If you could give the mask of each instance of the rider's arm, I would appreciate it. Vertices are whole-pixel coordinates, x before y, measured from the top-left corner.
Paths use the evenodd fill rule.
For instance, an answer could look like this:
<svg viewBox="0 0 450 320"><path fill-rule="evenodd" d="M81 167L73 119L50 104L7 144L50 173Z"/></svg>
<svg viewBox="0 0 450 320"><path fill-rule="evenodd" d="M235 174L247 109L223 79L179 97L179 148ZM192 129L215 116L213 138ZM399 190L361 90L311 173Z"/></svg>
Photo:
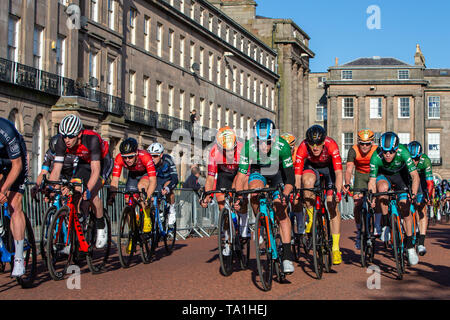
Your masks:
<svg viewBox="0 0 450 320"><path fill-rule="evenodd" d="M150 176L149 179L149 185L146 192L147 192L147 197L150 197L154 192L156 188L157 184L157 180L156 176Z"/></svg>
<svg viewBox="0 0 450 320"><path fill-rule="evenodd" d="M244 190L244 186L247 180L247 174L249 169L250 163L249 153L250 140L247 140L241 150L239 163L238 172L236 178L236 190L239 191Z"/></svg>
<svg viewBox="0 0 450 320"><path fill-rule="evenodd" d="M22 160L20 157L15 159L11 159L11 169L7 177L0 190L0 194L1 193L5 195L9 190L11 186L16 180L20 174L23 167Z"/></svg>
<svg viewBox="0 0 450 320"><path fill-rule="evenodd" d="M169 164L170 172L170 183L167 185L170 190L172 190L177 186L178 182L178 175L177 171L176 166L171 157L167 157L167 160Z"/></svg>
<svg viewBox="0 0 450 320"><path fill-rule="evenodd" d="M48 171L44 169L42 170L41 171L36 180L36 185L39 186L41 185L43 178L43 176L48 174Z"/></svg>
<svg viewBox="0 0 450 320"><path fill-rule="evenodd" d="M55 146L55 156L52 170L50 176L49 180L54 181L58 181L60 177L66 152L66 145L61 135L60 138L59 137ZM55 188L59 188L59 186L55 186Z"/></svg>
<svg viewBox="0 0 450 320"><path fill-rule="evenodd" d="M101 163L100 160L95 160L97 161L91 161L90 166L91 164L91 175L89 180L87 184L87 187L89 191L92 191L97 183L98 180L100 176L101 167Z"/></svg>
<svg viewBox="0 0 450 320"><path fill-rule="evenodd" d="M412 178L412 193L415 195L417 195L418 189L419 189L420 179L419 175L417 171L418 170L413 170L415 171L410 172L410 174Z"/></svg>
<svg viewBox="0 0 450 320"><path fill-rule="evenodd" d="M356 157L356 153L354 149L352 147L348 152L346 167L345 176L345 185L349 185L351 184L351 180L355 166L355 165L354 161Z"/></svg>
<svg viewBox="0 0 450 320"><path fill-rule="evenodd" d="M304 160L307 156L307 150L305 142L302 142L298 148L296 154L296 159L294 164L295 180L295 184L296 188L301 188L302 181L301 181L303 170L304 164Z"/></svg>

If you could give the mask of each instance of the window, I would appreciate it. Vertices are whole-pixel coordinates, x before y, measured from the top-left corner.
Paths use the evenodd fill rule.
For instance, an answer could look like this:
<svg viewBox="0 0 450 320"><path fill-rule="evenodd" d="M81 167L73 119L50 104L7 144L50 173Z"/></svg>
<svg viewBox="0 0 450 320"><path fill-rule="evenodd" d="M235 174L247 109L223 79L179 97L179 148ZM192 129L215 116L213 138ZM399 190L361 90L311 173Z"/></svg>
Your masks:
<svg viewBox="0 0 450 320"><path fill-rule="evenodd" d="M131 70L129 72L129 87L130 99L130 103L131 105L135 105L135 71Z"/></svg>
<svg viewBox="0 0 450 320"><path fill-rule="evenodd" d="M269 87L270 86L266 85L265 92L265 105L264 105L267 109L269 106Z"/></svg>
<svg viewBox="0 0 450 320"><path fill-rule="evenodd" d="M180 119L184 119L184 115L185 101L185 92L184 90L180 90L180 94L179 101L180 99L179 110L179 117Z"/></svg>
<svg viewBox="0 0 450 320"><path fill-rule="evenodd" d="M439 119L440 117L440 97L438 96L432 96L428 97L428 118L431 119Z"/></svg>
<svg viewBox="0 0 450 320"><path fill-rule="evenodd" d="M209 56L208 71L208 77L209 81L212 81L213 79L213 69L214 57L212 52L209 52Z"/></svg>
<svg viewBox="0 0 450 320"><path fill-rule="evenodd" d="M158 23L157 26L157 36L156 40L157 44L157 54L160 58L162 55L162 44L163 32L163 28L162 24Z"/></svg>
<svg viewBox="0 0 450 320"><path fill-rule="evenodd" d="M399 99L398 118L409 118L410 116L410 101L409 97L400 97Z"/></svg>
<svg viewBox="0 0 450 320"><path fill-rule="evenodd" d="M189 68L192 68L193 62L194 64L195 54L195 43L191 42L190 45L190 63Z"/></svg>
<svg viewBox="0 0 450 320"><path fill-rule="evenodd" d="M221 84L221 67L222 61L220 57L218 57L217 60L217 64L216 69L217 67L217 72L216 76L217 76L216 80L218 85L220 86Z"/></svg>
<svg viewBox="0 0 450 320"><path fill-rule="evenodd" d="M428 135L428 157L433 160L434 159L440 159L440 133L433 132L429 132Z"/></svg>
<svg viewBox="0 0 450 320"><path fill-rule="evenodd" d="M170 29L169 30L168 44L169 52L169 60L172 64L173 63L174 57L174 50L173 46L174 38L174 31Z"/></svg>
<svg viewBox="0 0 450 320"><path fill-rule="evenodd" d="M65 63L65 38L61 36L58 36L57 41L56 56L57 70L57 74L62 77L66 76L65 75L65 67L64 69Z"/></svg>
<svg viewBox="0 0 450 320"><path fill-rule="evenodd" d="M110 29L115 30L115 0L108 0L108 25Z"/></svg>
<svg viewBox="0 0 450 320"><path fill-rule="evenodd" d="M11 16L9 17L8 28L8 59L15 62L18 62L19 36L20 24L20 20L15 17Z"/></svg>
<svg viewBox="0 0 450 320"><path fill-rule="evenodd" d="M275 110L275 90L272 86L271 93L271 109L274 110Z"/></svg>
<svg viewBox="0 0 450 320"><path fill-rule="evenodd" d="M221 107L219 104L217 107L217 112L216 127L218 130L221 126Z"/></svg>
<svg viewBox="0 0 450 320"><path fill-rule="evenodd" d="M208 28L211 33L213 30L213 15L210 14L208 20Z"/></svg>
<svg viewBox="0 0 450 320"><path fill-rule="evenodd" d="M220 39L222 35L222 21L220 20L218 20L218 25L217 34Z"/></svg>
<svg viewBox="0 0 450 320"><path fill-rule="evenodd" d="M143 99L144 105L142 106L146 109L149 109L148 101L149 95L149 78L148 76L144 76L143 79Z"/></svg>
<svg viewBox="0 0 450 320"><path fill-rule="evenodd" d="M263 55L264 55L263 51L260 51L259 62L261 64L263 64Z"/></svg>
<svg viewBox="0 0 450 320"><path fill-rule="evenodd" d="M316 106L316 121L324 121L324 106L319 104L317 105Z"/></svg>
<svg viewBox="0 0 450 320"><path fill-rule="evenodd" d="M200 68L200 76L203 77L204 75L204 48L200 47L200 64L199 62Z"/></svg>
<svg viewBox="0 0 450 320"><path fill-rule="evenodd" d="M240 43L240 51L243 52L244 50L244 38L245 37L241 36Z"/></svg>
<svg viewBox="0 0 450 320"><path fill-rule="evenodd" d="M210 101L209 104L209 128L213 128L213 119L212 115L214 106L214 103Z"/></svg>
<svg viewBox="0 0 450 320"><path fill-rule="evenodd" d="M91 3L90 11L91 9L91 19L96 22L98 22L98 1L100 0L91 0L90 5Z"/></svg>
<svg viewBox="0 0 450 320"><path fill-rule="evenodd" d="M168 103L168 112L169 116L173 117L174 115L174 104L173 106L174 100L174 87L169 85L168 90L169 88Z"/></svg>
<svg viewBox="0 0 450 320"><path fill-rule="evenodd" d="M249 139L251 135L251 118L249 117L247 117L247 139Z"/></svg>
<svg viewBox="0 0 450 320"><path fill-rule="evenodd" d="M265 67L268 68L269 68L269 56L267 53L265 61Z"/></svg>
<svg viewBox="0 0 450 320"><path fill-rule="evenodd" d="M114 78L115 80L114 71L114 60L110 59L108 59L107 62L107 73L108 71L107 78L107 94L112 95L114 95Z"/></svg>
<svg viewBox="0 0 450 320"><path fill-rule="evenodd" d="M263 103L263 91L264 87L263 86L263 82L260 82L259 95L259 104L262 105Z"/></svg>
<svg viewBox="0 0 450 320"><path fill-rule="evenodd" d="M398 70L398 79L401 80L405 80L409 79L409 70Z"/></svg>
<svg viewBox="0 0 450 320"><path fill-rule="evenodd" d="M352 71L350 70L343 70L341 74L341 79L344 80L352 80Z"/></svg>
<svg viewBox="0 0 450 320"><path fill-rule="evenodd" d="M230 111L227 107L225 115L225 126L229 126L231 125L230 120Z"/></svg>
<svg viewBox="0 0 450 320"><path fill-rule="evenodd" d="M129 22L130 26L131 44L135 45L136 43L136 10L132 9L130 9L130 18Z"/></svg>
<svg viewBox="0 0 450 320"><path fill-rule="evenodd" d="M241 70L240 75L240 95L243 96L244 94L244 72L245 71Z"/></svg>
<svg viewBox="0 0 450 320"><path fill-rule="evenodd" d="M200 25L204 26L204 10L201 6L200 11Z"/></svg>
<svg viewBox="0 0 450 320"><path fill-rule="evenodd" d="M184 14L185 9L185 5L184 0L180 0L180 11Z"/></svg>
<svg viewBox="0 0 450 320"><path fill-rule="evenodd" d="M354 107L353 98L343 98L342 103L342 117L345 118L353 118L354 114Z"/></svg>
<svg viewBox="0 0 450 320"><path fill-rule="evenodd" d="M271 69L274 73L275 69L275 60L272 56L271 61Z"/></svg>
<svg viewBox="0 0 450 320"><path fill-rule="evenodd" d="M40 165L42 164L45 152L45 148L46 146L44 137L45 133L42 118L40 117L35 120L33 127L32 148L32 163L31 161L32 169L32 175L33 179L36 179L40 170Z"/></svg>
<svg viewBox="0 0 450 320"><path fill-rule="evenodd" d="M162 111L162 103L161 99L162 95L162 83L159 81L157 81L156 84L156 108L158 113L161 113Z"/></svg>
<svg viewBox="0 0 450 320"><path fill-rule="evenodd" d="M257 56L257 48L258 47L254 46L253 51L253 58L256 62Z"/></svg>
<svg viewBox="0 0 450 320"><path fill-rule="evenodd" d="M237 90L237 70L236 66L233 66L233 92L236 92Z"/></svg>
<svg viewBox="0 0 450 320"><path fill-rule="evenodd" d="M370 98L370 119L378 119L382 118L382 98Z"/></svg>
<svg viewBox="0 0 450 320"><path fill-rule="evenodd" d="M255 102L256 104L257 98L257 80L258 79L254 78L253 85L253 102Z"/></svg>
<svg viewBox="0 0 450 320"><path fill-rule="evenodd" d="M230 71L228 66L226 66L225 69L225 88L229 90L230 89L229 76Z"/></svg>
<svg viewBox="0 0 450 320"><path fill-rule="evenodd" d="M250 99L251 97L251 75L249 74L247 74L247 99Z"/></svg>
<svg viewBox="0 0 450 320"><path fill-rule="evenodd" d="M150 51L150 31L151 21L150 17L146 16L144 18L144 43L145 49L146 51Z"/></svg>
<svg viewBox="0 0 450 320"><path fill-rule="evenodd" d="M191 110L195 109L195 95L191 94L190 97L190 110L193 111Z"/></svg>
<svg viewBox="0 0 450 320"><path fill-rule="evenodd" d="M342 150L341 154L343 161L346 161L348 153L348 152L353 145L353 132L345 132L347 133L342 133Z"/></svg>
<svg viewBox="0 0 450 320"><path fill-rule="evenodd" d="M184 36L180 36L180 66L183 67L185 66L185 38Z"/></svg>
<svg viewBox="0 0 450 320"><path fill-rule="evenodd" d="M410 141L410 133L400 133L399 131L398 135L399 139L399 143L404 144L408 144Z"/></svg>
<svg viewBox="0 0 450 320"><path fill-rule="evenodd" d="M247 54L250 58L251 50L251 46L252 46L251 42L248 42L247 50Z"/></svg>
<svg viewBox="0 0 450 320"><path fill-rule="evenodd" d="M240 131L239 135L240 137L244 137L244 116L242 113L240 116Z"/></svg>
<svg viewBox="0 0 450 320"><path fill-rule="evenodd" d="M89 75L90 79L92 77L97 78L97 54L91 51L90 50L89 57Z"/></svg>
<svg viewBox="0 0 450 320"><path fill-rule="evenodd" d="M237 115L236 111L233 111L233 119L232 128L236 128L237 126Z"/></svg>
<svg viewBox="0 0 450 320"><path fill-rule="evenodd" d="M42 59L43 51L43 28L38 26L35 26L34 32L33 45L33 64L34 68L42 70L42 66L43 58Z"/></svg>
<svg viewBox="0 0 450 320"><path fill-rule="evenodd" d="M231 41L230 40L229 37L230 29L227 25L226 27L225 40L227 42Z"/></svg>
<svg viewBox="0 0 450 320"><path fill-rule="evenodd" d="M237 45L237 33L235 30L233 33L233 45L236 49Z"/></svg>
<svg viewBox="0 0 450 320"><path fill-rule="evenodd" d="M191 1L190 12L190 17L193 21L195 17L195 1Z"/></svg>
<svg viewBox="0 0 450 320"><path fill-rule="evenodd" d="M205 106L205 100L204 98L200 98L200 120L202 126L206 126Z"/></svg>

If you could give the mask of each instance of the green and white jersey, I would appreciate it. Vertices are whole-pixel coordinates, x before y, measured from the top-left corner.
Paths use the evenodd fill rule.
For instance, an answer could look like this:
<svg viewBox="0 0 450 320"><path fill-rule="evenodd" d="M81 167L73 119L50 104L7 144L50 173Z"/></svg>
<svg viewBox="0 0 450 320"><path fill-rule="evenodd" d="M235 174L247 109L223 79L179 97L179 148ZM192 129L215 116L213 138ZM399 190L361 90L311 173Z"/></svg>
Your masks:
<svg viewBox="0 0 450 320"><path fill-rule="evenodd" d="M400 172L406 165L408 172L411 172L417 169L414 163L408 150L404 145L400 144L398 148L395 156L393 160L389 163L384 160L382 149L380 147L372 156L370 162L370 177L375 178L381 174L393 175Z"/></svg>
<svg viewBox="0 0 450 320"><path fill-rule="evenodd" d="M427 155L426 154L422 154L417 165L416 165L418 172L422 179L423 175L425 178L425 180L433 180L432 167L431 161Z"/></svg>

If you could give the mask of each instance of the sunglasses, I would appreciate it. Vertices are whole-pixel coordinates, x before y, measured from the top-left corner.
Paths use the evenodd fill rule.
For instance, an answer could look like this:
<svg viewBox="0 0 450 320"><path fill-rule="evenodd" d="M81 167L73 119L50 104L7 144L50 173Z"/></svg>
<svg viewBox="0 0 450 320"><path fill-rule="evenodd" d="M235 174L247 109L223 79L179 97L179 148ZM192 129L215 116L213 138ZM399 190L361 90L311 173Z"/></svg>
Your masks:
<svg viewBox="0 0 450 320"><path fill-rule="evenodd" d="M137 154L132 154L130 155L125 155L127 156L123 155L122 154L122 158L125 159L131 159L135 157L136 155Z"/></svg>
<svg viewBox="0 0 450 320"><path fill-rule="evenodd" d="M78 136L79 135L70 134L72 135L62 135L63 137L63 139L70 138L68 139L72 139Z"/></svg>
<svg viewBox="0 0 450 320"><path fill-rule="evenodd" d="M308 143L308 146L311 148L319 147L323 145L324 145L324 143L318 144L312 144L312 145Z"/></svg>
<svg viewBox="0 0 450 320"><path fill-rule="evenodd" d="M151 154L152 158L159 158L160 156L161 155L152 154L152 156Z"/></svg>
<svg viewBox="0 0 450 320"><path fill-rule="evenodd" d="M396 149L395 151L387 151L383 150L383 154L395 154L396 153Z"/></svg>
<svg viewBox="0 0 450 320"><path fill-rule="evenodd" d="M370 142L359 142L359 145L364 146L370 146L373 144Z"/></svg>

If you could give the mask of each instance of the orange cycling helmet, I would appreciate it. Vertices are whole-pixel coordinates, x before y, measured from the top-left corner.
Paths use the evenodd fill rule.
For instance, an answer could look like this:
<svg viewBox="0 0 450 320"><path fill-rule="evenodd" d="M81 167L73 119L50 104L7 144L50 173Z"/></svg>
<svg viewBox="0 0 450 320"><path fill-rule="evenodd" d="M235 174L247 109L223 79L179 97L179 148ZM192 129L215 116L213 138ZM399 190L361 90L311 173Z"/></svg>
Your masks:
<svg viewBox="0 0 450 320"><path fill-rule="evenodd" d="M237 142L236 135L233 129L232 130L229 126L225 126L227 127L220 128L217 134L216 135L216 140L217 144L221 149L226 150L233 150L236 146Z"/></svg>
<svg viewBox="0 0 450 320"><path fill-rule="evenodd" d="M291 147L293 147L294 146L296 141L296 137L293 135L289 133L283 133L281 136L282 138L288 142Z"/></svg>
<svg viewBox="0 0 450 320"><path fill-rule="evenodd" d="M366 142L373 141L374 141L374 132L370 130L367 129L363 129L358 132L358 141Z"/></svg>

